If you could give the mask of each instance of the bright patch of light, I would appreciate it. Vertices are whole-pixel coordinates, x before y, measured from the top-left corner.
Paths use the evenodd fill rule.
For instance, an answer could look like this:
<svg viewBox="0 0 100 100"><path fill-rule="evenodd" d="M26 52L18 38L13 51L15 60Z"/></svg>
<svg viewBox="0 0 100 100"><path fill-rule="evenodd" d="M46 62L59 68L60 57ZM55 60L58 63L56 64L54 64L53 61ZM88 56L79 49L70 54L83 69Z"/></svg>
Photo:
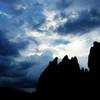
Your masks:
<svg viewBox="0 0 100 100"><path fill-rule="evenodd" d="M80 57L88 55L89 51L89 46L92 45L93 41L98 40L100 40L98 32L95 32L95 35L94 32L85 34L80 36L76 35L77 36L73 35L69 35L63 36L56 34L52 34L48 35L47 33L35 32L28 32L27 35L31 37L35 38L35 39L39 44L35 46L36 45L30 44L26 50L25 49L23 53L22 51L22 53L30 55L37 54L42 54L42 52L46 51L44 50L49 50L53 53L53 57L59 56L57 57L62 58L67 54L70 57L75 56ZM51 43L57 39L61 39L66 40L71 42L67 44L65 44L55 45L55 46Z"/></svg>

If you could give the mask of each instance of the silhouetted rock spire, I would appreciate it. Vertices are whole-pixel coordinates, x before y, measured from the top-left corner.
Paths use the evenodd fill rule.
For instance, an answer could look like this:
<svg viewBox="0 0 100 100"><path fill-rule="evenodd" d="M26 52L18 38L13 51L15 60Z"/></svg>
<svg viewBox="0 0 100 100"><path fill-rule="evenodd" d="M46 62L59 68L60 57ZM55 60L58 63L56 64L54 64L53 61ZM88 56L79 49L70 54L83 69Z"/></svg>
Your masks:
<svg viewBox="0 0 100 100"><path fill-rule="evenodd" d="M67 54L65 57L64 55L64 59L63 57L62 62L67 62L69 59Z"/></svg>
<svg viewBox="0 0 100 100"><path fill-rule="evenodd" d="M100 72L100 42L96 42L95 40L93 47L91 47L88 61L88 65L91 72L97 72L95 73Z"/></svg>
<svg viewBox="0 0 100 100"><path fill-rule="evenodd" d="M77 57L75 57L73 58L72 56L71 60L73 68L73 71L80 71L80 68Z"/></svg>

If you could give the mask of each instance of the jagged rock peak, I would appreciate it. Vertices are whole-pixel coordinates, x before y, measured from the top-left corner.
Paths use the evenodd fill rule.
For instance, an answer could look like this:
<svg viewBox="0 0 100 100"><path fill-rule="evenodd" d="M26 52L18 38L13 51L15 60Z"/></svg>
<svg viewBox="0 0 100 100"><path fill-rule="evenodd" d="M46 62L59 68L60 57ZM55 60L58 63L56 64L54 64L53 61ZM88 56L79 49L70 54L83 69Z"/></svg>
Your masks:
<svg viewBox="0 0 100 100"><path fill-rule="evenodd" d="M58 63L58 57L57 57L51 62Z"/></svg>
<svg viewBox="0 0 100 100"><path fill-rule="evenodd" d="M67 54L66 56L63 56L65 57L61 60L64 62L68 61L69 59Z"/></svg>
<svg viewBox="0 0 100 100"><path fill-rule="evenodd" d="M78 60L76 56L74 57L73 58L72 56L71 61L75 60L74 61L78 62Z"/></svg>

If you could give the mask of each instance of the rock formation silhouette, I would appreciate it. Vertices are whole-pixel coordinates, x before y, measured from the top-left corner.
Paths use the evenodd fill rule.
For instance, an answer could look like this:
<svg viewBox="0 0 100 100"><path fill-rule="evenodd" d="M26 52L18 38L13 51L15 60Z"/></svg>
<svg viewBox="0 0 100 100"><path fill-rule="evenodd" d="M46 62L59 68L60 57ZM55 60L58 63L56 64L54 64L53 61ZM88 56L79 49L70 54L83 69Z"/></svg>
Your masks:
<svg viewBox="0 0 100 100"><path fill-rule="evenodd" d="M43 97L51 98L55 96L57 98L61 97L66 98L70 97L70 100L74 95L74 98L79 98L81 96L90 96L90 97L94 96L94 95L100 87L99 81L100 79L99 75L100 71L100 43L95 41L93 47L91 47L88 59L88 66L89 70L87 69L80 69L79 63L78 62L77 57L72 57L74 58L69 59L67 55L64 57L60 63L58 63L58 58L56 58L51 62L50 62L48 66L44 72L40 77L38 84L38 96Z"/></svg>
<svg viewBox="0 0 100 100"><path fill-rule="evenodd" d="M0 97L2 94L4 95L8 93L8 95L15 95L19 96L22 95L26 95L31 96L36 99L41 98L41 99L45 98L48 100L48 99L52 99L56 98L57 100L58 98L67 99L86 99L88 95L89 98L94 98L95 96L95 100L98 96L99 98L100 82L100 62L100 42L96 42L96 40L93 45L94 46L90 48L90 52L88 58L88 69L87 69L82 68L81 70L78 62L77 57L72 57L70 60L67 55L64 57L60 63L58 63L58 59L57 57L52 61L49 64L40 77L38 83L37 88L37 92L33 93L34 94L29 94L22 92L17 91L6 88L0 88Z"/></svg>

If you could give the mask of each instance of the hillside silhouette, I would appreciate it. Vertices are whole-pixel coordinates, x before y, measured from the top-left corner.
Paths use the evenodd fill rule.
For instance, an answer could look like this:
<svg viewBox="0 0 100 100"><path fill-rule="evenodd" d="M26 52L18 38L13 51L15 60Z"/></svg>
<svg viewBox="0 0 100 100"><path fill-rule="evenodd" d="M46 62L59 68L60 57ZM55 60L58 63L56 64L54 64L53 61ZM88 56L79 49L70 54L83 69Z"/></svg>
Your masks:
<svg viewBox="0 0 100 100"><path fill-rule="evenodd" d="M3 95L10 95L21 96L19 95L27 96L31 96L34 98L40 98L53 99L54 97L57 98L63 98L68 99L66 98L82 99L79 97L83 97L82 98L87 96L90 97L96 97L99 95L100 85L100 65L100 42L94 42L93 46L90 48L90 52L88 58L88 69L83 69L85 68L80 69L80 65L79 65L77 57L72 57L70 60L67 55L64 57L60 63L58 63L58 59L57 57L52 61L49 64L40 77L38 83L37 88L37 92L31 94L24 92L19 91L10 89L8 88L0 88L0 96Z"/></svg>

